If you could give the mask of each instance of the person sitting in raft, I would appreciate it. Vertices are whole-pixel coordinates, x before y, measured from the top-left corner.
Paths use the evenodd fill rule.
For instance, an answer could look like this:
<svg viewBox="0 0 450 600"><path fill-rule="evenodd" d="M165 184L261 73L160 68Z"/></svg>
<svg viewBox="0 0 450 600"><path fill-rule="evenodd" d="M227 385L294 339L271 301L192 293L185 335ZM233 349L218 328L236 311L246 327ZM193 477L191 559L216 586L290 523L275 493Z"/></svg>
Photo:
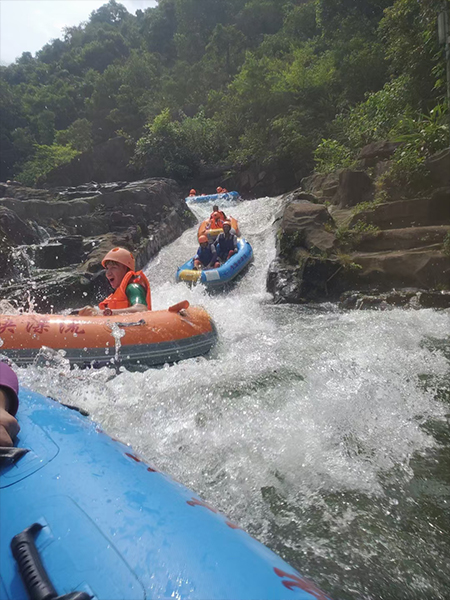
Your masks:
<svg viewBox="0 0 450 600"><path fill-rule="evenodd" d="M226 221L226 216L223 211L219 211L219 207L216 205L213 206L213 211L210 216L208 224L206 225L206 229L221 229L224 221Z"/></svg>
<svg viewBox="0 0 450 600"><path fill-rule="evenodd" d="M228 220L223 223L223 232L219 234L215 242L216 250L219 258L222 263L226 262L233 255L238 252L237 243L237 238L235 234L231 232L231 224Z"/></svg>
<svg viewBox="0 0 450 600"><path fill-rule="evenodd" d="M225 188L223 188L219 186L219 187L216 188L216 192L219 194L229 193L227 192L229 191Z"/></svg>
<svg viewBox="0 0 450 600"><path fill-rule="evenodd" d="M18 396L19 388L18 379L14 371L5 363L0 363L0 447L12 447L14 439L20 430L20 427L15 417L17 412L19 403Z"/></svg>
<svg viewBox="0 0 450 600"><path fill-rule="evenodd" d="M205 269L218 268L220 264L217 259L217 253L214 244L209 243L208 237L202 234L199 238L200 245L194 260L194 270Z"/></svg>
<svg viewBox="0 0 450 600"><path fill-rule="evenodd" d="M197 194L195 189L191 189L189 193L189 197L196 196Z"/></svg>
<svg viewBox="0 0 450 600"><path fill-rule="evenodd" d="M102 265L106 270L106 276L114 292L99 304L98 308L89 306L85 307L77 313L82 316L94 316L102 314L106 316L141 312L151 310L151 298L150 285L148 279L142 271L135 271L135 260L131 252L123 248L114 248L106 254L102 261Z"/></svg>

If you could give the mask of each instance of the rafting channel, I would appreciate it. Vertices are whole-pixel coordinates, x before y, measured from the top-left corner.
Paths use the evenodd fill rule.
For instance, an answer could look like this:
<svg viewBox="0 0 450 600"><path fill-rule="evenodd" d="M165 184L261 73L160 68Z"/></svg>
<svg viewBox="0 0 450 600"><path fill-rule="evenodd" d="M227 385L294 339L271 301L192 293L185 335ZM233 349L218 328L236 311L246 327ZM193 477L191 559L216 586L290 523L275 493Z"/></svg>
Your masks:
<svg viewBox="0 0 450 600"><path fill-rule="evenodd" d="M116 375L113 369L70 370L68 361L56 354L18 371L22 385L88 411L110 434L133 446L136 452L196 492L310 578L336 600L450 599L450 438L449 417L450 387L450 314L448 310L343 311L331 304L311 306L275 305L265 289L267 269L275 254L275 232L273 224L280 200L274 197L221 206L239 221L241 232L253 246L254 260L245 274L221 294L175 282L176 269L195 253L197 225L161 251L144 270L152 285L153 309L161 309L185 299L204 306L215 319L220 341L210 356L186 360L172 366ZM212 203L193 207L200 222L210 214Z"/></svg>

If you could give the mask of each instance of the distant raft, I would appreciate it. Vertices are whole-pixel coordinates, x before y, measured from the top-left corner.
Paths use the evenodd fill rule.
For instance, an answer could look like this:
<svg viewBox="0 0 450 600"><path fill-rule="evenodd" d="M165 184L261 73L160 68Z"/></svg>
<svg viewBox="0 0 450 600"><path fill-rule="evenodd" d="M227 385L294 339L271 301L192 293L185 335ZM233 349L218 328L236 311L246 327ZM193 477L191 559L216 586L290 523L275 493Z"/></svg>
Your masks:
<svg viewBox="0 0 450 600"><path fill-rule="evenodd" d="M194 269L194 258L192 258L183 265L178 268L176 276L177 281L196 283L201 283L209 287L217 287L225 284L231 281L249 264L253 257L253 253L251 245L243 238L238 238L237 242L238 246L238 252L217 269L197 270Z"/></svg>
<svg viewBox="0 0 450 600"><path fill-rule="evenodd" d="M25 366L33 362L43 347L64 351L64 355L72 365L100 367L113 363L125 366L155 366L205 354L215 345L217 335L215 327L208 313L202 307L190 307L186 300L168 309L112 316L96 316L88 317L38 314L0 315L0 338L3 343L0 351L20 366Z"/></svg>
<svg viewBox="0 0 450 600"><path fill-rule="evenodd" d="M237 200L240 196L237 191L230 191L232 192L219 193L202 196L190 196L186 198L186 202L193 203L204 203L214 201L226 201Z"/></svg>
<svg viewBox="0 0 450 600"><path fill-rule="evenodd" d="M206 235L212 242L220 233L224 232L222 228L212 229L206 229L210 219L205 219L199 226L197 235L198 239L201 235ZM237 236L241 235L240 234L238 221L232 217L227 217L227 221L231 222L231 226Z"/></svg>

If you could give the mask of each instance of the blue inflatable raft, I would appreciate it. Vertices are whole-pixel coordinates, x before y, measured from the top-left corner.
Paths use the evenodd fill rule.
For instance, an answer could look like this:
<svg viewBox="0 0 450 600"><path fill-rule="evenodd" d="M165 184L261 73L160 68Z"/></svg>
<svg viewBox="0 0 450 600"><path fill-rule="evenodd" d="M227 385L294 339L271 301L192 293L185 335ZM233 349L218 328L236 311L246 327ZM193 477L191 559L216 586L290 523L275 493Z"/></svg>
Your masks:
<svg viewBox="0 0 450 600"><path fill-rule="evenodd" d="M16 449L3 449L0 467L0 511L1 525L0 548L0 600L89 600L195 599L200 600L263 600L275 599L330 600L327 596L276 555L186 488L146 463L127 446L105 434L100 427L76 411L41 395L26 390L21 392L18 418L21 428ZM7 454L20 453L22 448L29 451L22 456L5 458Z"/></svg>
<svg viewBox="0 0 450 600"><path fill-rule="evenodd" d="M236 200L240 197L238 191L232 191L230 192L200 196L190 196L186 198L186 202L194 203L198 203L216 201L227 201Z"/></svg>
<svg viewBox="0 0 450 600"><path fill-rule="evenodd" d="M176 279L179 283L181 281L188 282L200 282L204 284L208 287L215 287L226 284L235 278L249 263L252 259L253 253L251 245L243 238L238 238L238 252L217 269L199 270L194 270L194 258L192 258L183 265L177 269Z"/></svg>

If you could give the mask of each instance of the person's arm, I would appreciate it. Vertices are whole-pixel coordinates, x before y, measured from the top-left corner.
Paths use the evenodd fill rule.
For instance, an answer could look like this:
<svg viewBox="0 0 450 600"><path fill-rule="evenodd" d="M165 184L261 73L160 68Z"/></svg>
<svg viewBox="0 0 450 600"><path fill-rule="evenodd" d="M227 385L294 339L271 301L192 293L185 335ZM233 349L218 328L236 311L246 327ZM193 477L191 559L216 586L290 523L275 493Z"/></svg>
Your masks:
<svg viewBox="0 0 450 600"><path fill-rule="evenodd" d="M210 263L209 262L208 267L213 267L217 261L217 253L214 244L211 244L211 248L212 256Z"/></svg>
<svg viewBox="0 0 450 600"><path fill-rule="evenodd" d="M0 447L9 447L13 446L13 441L20 430L20 426L14 416L9 413L10 407L10 400L6 392L0 389Z"/></svg>

